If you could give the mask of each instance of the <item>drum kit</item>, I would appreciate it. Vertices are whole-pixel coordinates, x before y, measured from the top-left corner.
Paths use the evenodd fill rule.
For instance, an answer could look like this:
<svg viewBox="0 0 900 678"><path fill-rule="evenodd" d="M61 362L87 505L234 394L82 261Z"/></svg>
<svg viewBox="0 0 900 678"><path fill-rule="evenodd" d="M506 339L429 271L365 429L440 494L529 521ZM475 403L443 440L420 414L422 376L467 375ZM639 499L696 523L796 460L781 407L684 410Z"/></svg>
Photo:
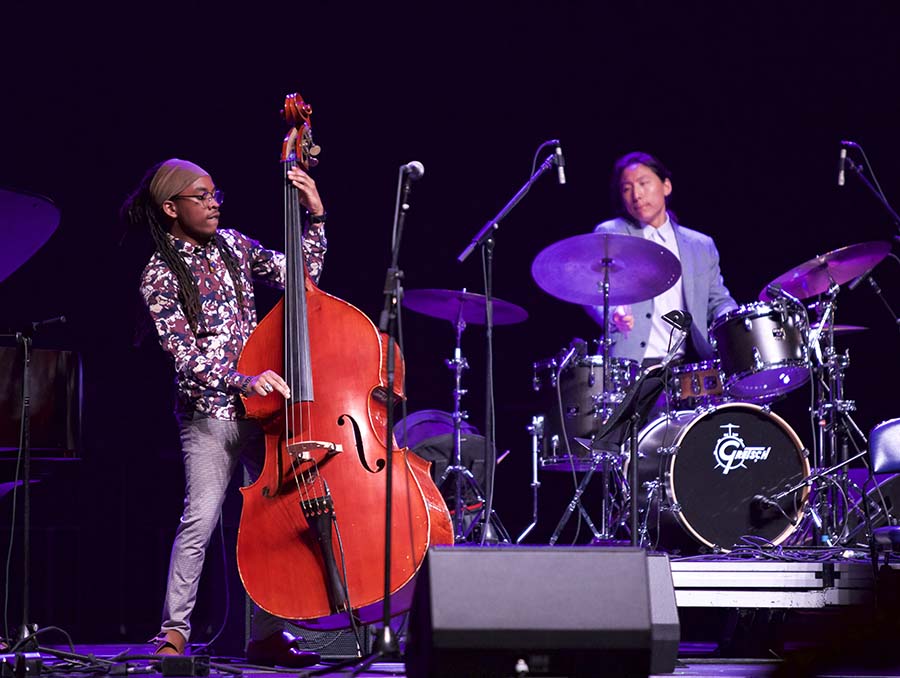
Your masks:
<svg viewBox="0 0 900 678"><path fill-rule="evenodd" d="M850 357L835 350L834 336L865 331L866 327L836 324L837 298L842 286L870 272L891 250L888 242L865 242L826 253L795 267L766 286L755 301L716 317L708 331L716 358L698 363L665 365L665 389L655 417L645 417L630 436L638 463L629 483L630 454L625 444L605 445L600 434L646 373L636 361L612 356L611 332L603 332L592 352L587 341L575 340L553 357L533 362L532 386L543 402L527 428L531 437L533 510L532 522L515 540L520 543L538 523L539 471L600 474L600 521L593 522L582 500L583 480L550 541L555 543L568 516L577 511L593 532L594 543L619 543L624 540L674 552L727 552L743 543L774 546L789 544L841 545L848 542L849 511L847 464L863 456L867 441L851 417L856 403L845 399L843 384ZM610 318L611 307L652 299L675 284L682 272L678 259L659 244L629 235L592 233L562 240L539 252L532 265L532 277L545 292L566 302L603 308L603 318ZM413 290L405 292L403 304L412 310L454 323L456 338L455 357L444 362L455 372L452 458L438 481L440 487L453 480L449 497L458 541L467 539L461 520L467 498L484 499L484 494L461 459L465 413L461 408L461 374L469 367L461 351L461 335L467 323L485 324L486 300L480 295L450 290ZM817 429L812 448L806 448L789 424L771 410L775 401L806 384L812 385L811 417ZM528 318L525 309L494 299L493 324L514 324Z"/></svg>
<svg viewBox="0 0 900 678"><path fill-rule="evenodd" d="M834 323L840 286L870 272L891 250L888 242L867 242L838 249L799 265L765 286L757 302L743 305L715 319L708 331L716 359L669 367L662 412L637 432L638 488L628 483L628 450L609 451L596 440L613 407L622 402L642 372L634 361L609 356L609 331L599 343L601 353L590 356L579 341L552 358L534 363L533 387L546 395L544 413L533 418L529 429L536 465L547 471L590 472L600 466L601 524L596 528L586 514L578 491L572 503L588 521L596 543L615 542L628 528L632 491L637 492L639 543L676 552L728 551L744 541L774 545L811 538L816 544L839 545L847 538L847 464L860 457L867 441L850 416L856 405L843 397L843 380L850 358L835 351L834 336L867 329ZM676 258L674 270L664 248L637 237L614 234L588 234L555 243L539 253L532 266L533 278L547 293L569 302L604 306L603 318L609 318L609 305L649 300L671 286L682 272ZM788 424L770 409L774 401L813 380L813 411L819 435L810 451ZM562 520L550 541L554 544L564 524ZM851 444L859 454L851 458L847 450ZM656 279L651 272L662 263Z"/></svg>

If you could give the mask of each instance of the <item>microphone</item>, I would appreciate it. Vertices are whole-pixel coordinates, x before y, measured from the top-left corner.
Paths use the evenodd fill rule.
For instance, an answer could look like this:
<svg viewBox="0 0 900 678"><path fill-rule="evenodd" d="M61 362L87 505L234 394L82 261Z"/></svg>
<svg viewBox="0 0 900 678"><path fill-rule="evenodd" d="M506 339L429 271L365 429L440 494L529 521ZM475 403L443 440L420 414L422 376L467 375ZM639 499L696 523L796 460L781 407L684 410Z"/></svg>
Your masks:
<svg viewBox="0 0 900 678"><path fill-rule="evenodd" d="M557 168L558 180L559 185L566 185L565 168L565 161L561 146L558 141L554 151L555 156L554 160Z"/></svg>
<svg viewBox="0 0 900 678"><path fill-rule="evenodd" d="M769 508L778 507L777 502L761 494L758 494L753 496L751 503L756 506L760 508Z"/></svg>
<svg viewBox="0 0 900 678"><path fill-rule="evenodd" d="M767 295L771 299L782 298L790 301L799 306L803 305L798 298L784 290L782 285L777 283L768 284L765 290Z"/></svg>
<svg viewBox="0 0 900 678"><path fill-rule="evenodd" d="M411 161L401 167L401 171L414 181L419 179L424 175L425 169L423 164L418 161Z"/></svg>
<svg viewBox="0 0 900 678"><path fill-rule="evenodd" d="M845 168L847 153L846 147L842 145L839 156L839 168L837 184L840 187L845 185Z"/></svg>
<svg viewBox="0 0 900 678"><path fill-rule="evenodd" d="M868 278L870 274L870 271L859 276L849 283L847 289L852 291Z"/></svg>

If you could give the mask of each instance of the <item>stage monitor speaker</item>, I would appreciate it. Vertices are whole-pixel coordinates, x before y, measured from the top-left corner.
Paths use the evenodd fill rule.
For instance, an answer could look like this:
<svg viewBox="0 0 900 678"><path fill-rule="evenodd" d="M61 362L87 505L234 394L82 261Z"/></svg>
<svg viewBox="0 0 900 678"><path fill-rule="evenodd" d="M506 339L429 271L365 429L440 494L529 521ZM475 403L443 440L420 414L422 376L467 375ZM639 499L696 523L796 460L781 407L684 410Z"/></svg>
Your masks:
<svg viewBox="0 0 900 678"><path fill-rule="evenodd" d="M539 675L578 677L613 676L641 676L674 670L680 629L667 556L649 556L642 549L574 547L432 547L416 580L406 651L406 667L409 678L434 678Z"/></svg>

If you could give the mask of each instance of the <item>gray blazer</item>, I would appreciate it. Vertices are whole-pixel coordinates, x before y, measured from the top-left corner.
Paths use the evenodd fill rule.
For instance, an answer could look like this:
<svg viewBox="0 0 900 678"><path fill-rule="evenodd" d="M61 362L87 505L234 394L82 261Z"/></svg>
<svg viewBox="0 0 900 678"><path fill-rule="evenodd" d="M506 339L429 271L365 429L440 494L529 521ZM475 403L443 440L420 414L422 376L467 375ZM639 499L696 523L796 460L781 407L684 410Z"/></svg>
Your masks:
<svg viewBox="0 0 900 678"><path fill-rule="evenodd" d="M694 348L702 361L714 358L714 351L709 341L708 329L714 319L738 306L724 284L719 265L719 254L711 237L680 225L671 219L682 267L682 280L685 308L693 317L690 335ZM635 328L625 336L613 329L612 355L642 362L650 332L652 313L665 313L673 309L654 309L654 301L652 299L632 304ZM597 225L594 231L600 233L619 233L643 238L642 230L620 217ZM588 313L602 324L602 308L587 307Z"/></svg>

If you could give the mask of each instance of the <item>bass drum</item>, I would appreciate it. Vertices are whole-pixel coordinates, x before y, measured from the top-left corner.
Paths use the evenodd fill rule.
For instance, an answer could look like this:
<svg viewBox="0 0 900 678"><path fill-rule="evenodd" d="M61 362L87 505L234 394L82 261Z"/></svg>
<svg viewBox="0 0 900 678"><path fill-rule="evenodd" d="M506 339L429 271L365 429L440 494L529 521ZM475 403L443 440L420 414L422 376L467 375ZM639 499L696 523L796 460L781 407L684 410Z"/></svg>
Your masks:
<svg viewBox="0 0 900 678"><path fill-rule="evenodd" d="M741 543L742 538L749 535L779 545L795 531L809 492L808 486L781 499L777 506L759 501L798 483L810 473L807 453L797 435L783 419L757 405L745 403L728 403L703 411L680 411L655 420L639 433L640 524L646 524L650 547L685 554L711 550L726 552Z"/></svg>

